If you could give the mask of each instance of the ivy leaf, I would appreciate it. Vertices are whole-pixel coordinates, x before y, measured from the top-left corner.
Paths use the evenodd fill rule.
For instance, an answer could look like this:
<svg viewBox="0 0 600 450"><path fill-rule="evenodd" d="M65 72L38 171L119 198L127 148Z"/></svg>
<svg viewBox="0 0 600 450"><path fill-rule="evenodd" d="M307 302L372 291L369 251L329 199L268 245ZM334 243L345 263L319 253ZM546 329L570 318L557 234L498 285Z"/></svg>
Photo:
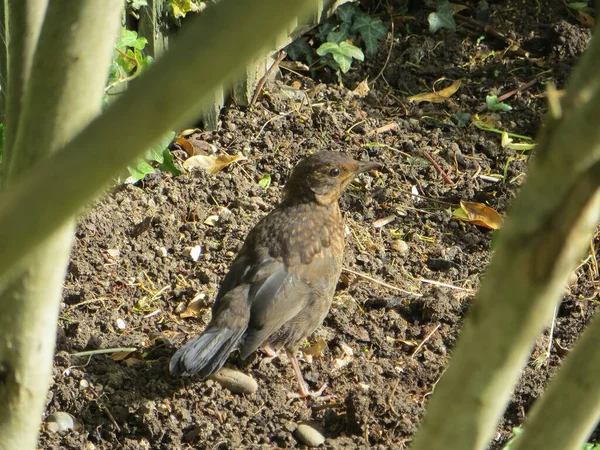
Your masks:
<svg viewBox="0 0 600 450"><path fill-rule="evenodd" d="M169 0L172 8L173 14L175 18L185 18L186 14L190 12L196 12L200 10L199 6L191 0Z"/></svg>
<svg viewBox="0 0 600 450"><path fill-rule="evenodd" d="M315 36L318 40L322 42L326 42L328 34L334 30L335 26L333 23L329 22L325 22L319 26L317 32Z"/></svg>
<svg viewBox="0 0 600 450"><path fill-rule="evenodd" d="M450 3L446 0L437 0L437 11L429 14L428 19L430 31L435 34L439 29L444 28L448 29L452 31L456 30L456 24L453 18L452 13L452 9Z"/></svg>
<svg viewBox="0 0 600 450"><path fill-rule="evenodd" d="M346 42L342 42L338 44L333 42L326 42L317 49L317 55L323 56L331 54L340 67L340 69L343 73L347 73L351 65L353 58L362 61L364 60L364 54L359 48Z"/></svg>
<svg viewBox="0 0 600 450"><path fill-rule="evenodd" d="M135 165L127 167L130 175L124 183L131 184L135 183L141 180L148 174L154 173L155 169L149 163L142 159L138 159Z"/></svg>
<svg viewBox="0 0 600 450"><path fill-rule="evenodd" d="M494 96L486 96L486 102L488 109L493 110L498 110L502 111L507 112L512 110L512 107L510 105L503 103L499 101L497 96L493 95Z"/></svg>
<svg viewBox="0 0 600 450"><path fill-rule="evenodd" d="M335 15L343 22L352 23L353 18L356 13L356 7L354 3L345 3L336 9Z"/></svg>
<svg viewBox="0 0 600 450"><path fill-rule="evenodd" d="M314 60L312 48L304 39L300 38L295 40L287 46L285 48L286 53L292 60L296 61L300 60L304 57L310 66Z"/></svg>
<svg viewBox="0 0 600 450"><path fill-rule="evenodd" d="M348 38L351 26L351 23L341 23L339 30L335 31L331 31L327 36L326 42L331 42L340 43Z"/></svg>
<svg viewBox="0 0 600 450"><path fill-rule="evenodd" d="M139 37L136 31L121 29L121 36L116 45L116 48L124 51L128 47L134 48L138 50L143 50L147 44L147 40L143 37Z"/></svg>
<svg viewBox="0 0 600 450"><path fill-rule="evenodd" d="M384 39L387 35L387 29L381 20L375 19L365 15L357 15L353 24L351 30L360 34L365 43L367 55L370 57L374 56L377 50L377 41L380 39Z"/></svg>
<svg viewBox="0 0 600 450"><path fill-rule="evenodd" d="M164 164L164 150L168 148L169 145L177 133L169 131L159 138L151 147L145 154L145 158L150 161L155 161L160 164Z"/></svg>
<svg viewBox="0 0 600 450"><path fill-rule="evenodd" d="M168 172L175 176L182 174L182 172L175 164L174 160L173 155L168 148L165 148L162 153L163 161L159 166L159 169L164 172Z"/></svg>

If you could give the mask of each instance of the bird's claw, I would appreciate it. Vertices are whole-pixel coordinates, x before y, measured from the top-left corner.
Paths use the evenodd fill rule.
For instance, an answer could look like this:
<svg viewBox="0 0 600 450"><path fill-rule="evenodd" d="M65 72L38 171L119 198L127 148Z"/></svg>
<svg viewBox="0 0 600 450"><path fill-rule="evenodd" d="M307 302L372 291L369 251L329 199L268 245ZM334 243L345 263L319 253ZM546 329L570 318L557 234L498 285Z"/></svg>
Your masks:
<svg viewBox="0 0 600 450"><path fill-rule="evenodd" d="M325 383L318 391L310 391L308 388L304 387L300 389L300 392L296 393L287 392L287 398L290 399L305 398L309 397L317 399L326 398L321 396L329 384ZM329 396L326 397L329 398Z"/></svg>

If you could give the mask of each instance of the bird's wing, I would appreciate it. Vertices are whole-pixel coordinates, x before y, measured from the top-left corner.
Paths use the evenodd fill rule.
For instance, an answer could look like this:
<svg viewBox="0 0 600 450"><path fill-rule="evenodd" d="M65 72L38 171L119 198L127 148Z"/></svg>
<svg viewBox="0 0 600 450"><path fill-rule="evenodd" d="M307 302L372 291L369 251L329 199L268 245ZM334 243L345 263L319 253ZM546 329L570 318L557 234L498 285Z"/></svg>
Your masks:
<svg viewBox="0 0 600 450"><path fill-rule="evenodd" d="M244 341L240 348L242 358L246 357L261 345L275 332L282 326L298 314L308 304L309 296L309 288L307 284L300 280L286 268L283 262L273 259L264 262L254 274L249 296L251 310L250 320Z"/></svg>

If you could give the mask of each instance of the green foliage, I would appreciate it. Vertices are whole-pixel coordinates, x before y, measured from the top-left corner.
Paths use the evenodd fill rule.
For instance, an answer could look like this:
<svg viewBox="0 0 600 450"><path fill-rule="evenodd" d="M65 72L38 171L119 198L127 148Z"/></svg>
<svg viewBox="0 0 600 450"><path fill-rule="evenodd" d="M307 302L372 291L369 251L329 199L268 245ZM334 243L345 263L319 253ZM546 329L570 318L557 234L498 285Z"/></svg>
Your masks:
<svg viewBox="0 0 600 450"><path fill-rule="evenodd" d="M346 3L338 7L334 15L318 27L315 37L316 52L304 39L298 39L286 47L287 54L293 60L302 60L312 65L315 60L314 54L321 56L320 62L323 66L327 66L345 73L350 69L353 59L364 61L364 55L357 43L362 40L368 57L373 57L377 51L378 41L385 38L387 34L387 29L381 20L372 18L359 10L356 3Z"/></svg>
<svg viewBox="0 0 600 450"><path fill-rule="evenodd" d="M109 95L112 89L121 84L131 80L140 74L154 59L150 56L144 56L143 51L147 43L146 39L138 36L137 32L129 30L122 29L120 38L115 46L115 51L109 72L108 81L108 85L105 91L105 104L109 103Z"/></svg>
<svg viewBox="0 0 600 450"><path fill-rule="evenodd" d="M146 39L138 36L136 31L122 29L120 38L115 46L115 50L108 77L108 84L105 89L104 106L108 105L118 85L124 87L127 83L141 74L153 61L152 56L145 56L143 51L147 43ZM169 132L162 137L153 147L146 152L143 158L139 158L134 164L128 167L130 176L125 182L134 183L143 179L145 175L155 173L155 167L150 162L154 162L160 170L171 173L176 176L182 173L175 165L173 157L168 148L175 135L175 132ZM131 0L132 7L142 4L146 0ZM125 124L129 126L137 126L134 124ZM133 123L135 118L131 118Z"/></svg>
<svg viewBox="0 0 600 450"><path fill-rule="evenodd" d="M176 176L182 174L181 170L175 166L173 157L168 147L176 134L175 132L168 132L145 153L144 158L139 158L134 165L127 167L130 174L125 183L134 183L143 179L145 175L155 173L155 168L149 162L157 162L159 170L170 173Z"/></svg>
<svg viewBox="0 0 600 450"><path fill-rule="evenodd" d="M440 29L445 28L454 31L456 30L456 24L452 15L451 5L448 0L437 0L437 11L429 14L428 19L430 31L433 33L437 32Z"/></svg>
<svg viewBox="0 0 600 450"><path fill-rule="evenodd" d="M199 1L191 0L170 0L170 5L172 9L173 15L176 18L184 18L188 12L198 12L202 11L205 7L205 3Z"/></svg>
<svg viewBox="0 0 600 450"><path fill-rule="evenodd" d="M486 96L486 102L488 109L493 110L497 110L507 112L512 110L512 107L510 105L503 103L499 101L497 96L496 95L492 95L490 96Z"/></svg>
<svg viewBox="0 0 600 450"><path fill-rule="evenodd" d="M331 42L327 42L321 45L317 50L317 54L321 56L330 55L332 56L336 64L333 68L338 68L345 74L350 68L353 58L362 61L364 60L364 53L357 47L344 41L339 43Z"/></svg>
<svg viewBox="0 0 600 450"><path fill-rule="evenodd" d="M270 174L266 173L265 173L261 179L261 180L258 181L258 184L265 190L269 188L271 183L271 178Z"/></svg>

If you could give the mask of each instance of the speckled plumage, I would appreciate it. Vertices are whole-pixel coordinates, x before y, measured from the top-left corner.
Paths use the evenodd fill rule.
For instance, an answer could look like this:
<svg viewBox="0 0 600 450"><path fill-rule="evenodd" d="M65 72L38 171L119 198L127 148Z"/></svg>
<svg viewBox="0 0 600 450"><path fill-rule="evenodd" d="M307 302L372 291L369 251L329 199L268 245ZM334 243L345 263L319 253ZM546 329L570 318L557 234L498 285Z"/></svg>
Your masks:
<svg viewBox="0 0 600 450"><path fill-rule="evenodd" d="M309 393L301 374L295 355L298 347L323 321L329 310L341 271L345 229L338 202L341 193L357 174L378 166L371 162L359 163L348 156L337 152L323 151L305 158L294 169L284 189L282 202L253 228L223 281L212 310L212 319L203 333L190 341L177 351L171 360L170 369L173 374L198 374L204 378L214 373L224 365L230 353L237 349L244 359L260 346L283 347L290 357L300 384L301 396Z"/></svg>

